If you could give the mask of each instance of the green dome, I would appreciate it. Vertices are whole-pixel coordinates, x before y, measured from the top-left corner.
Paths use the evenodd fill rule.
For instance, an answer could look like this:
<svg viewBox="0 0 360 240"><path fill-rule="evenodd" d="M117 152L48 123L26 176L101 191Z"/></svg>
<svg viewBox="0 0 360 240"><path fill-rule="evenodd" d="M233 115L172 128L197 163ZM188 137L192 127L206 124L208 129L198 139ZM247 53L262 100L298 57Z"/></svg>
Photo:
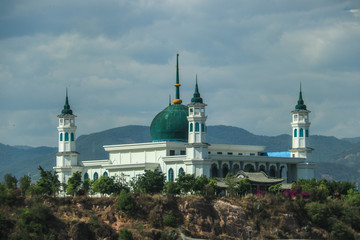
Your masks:
<svg viewBox="0 0 360 240"><path fill-rule="evenodd" d="M188 114L188 107L181 104L174 104L170 105L162 111L156 115L151 124L150 129L151 134L153 142L168 141L188 142L188 122L187 118Z"/></svg>

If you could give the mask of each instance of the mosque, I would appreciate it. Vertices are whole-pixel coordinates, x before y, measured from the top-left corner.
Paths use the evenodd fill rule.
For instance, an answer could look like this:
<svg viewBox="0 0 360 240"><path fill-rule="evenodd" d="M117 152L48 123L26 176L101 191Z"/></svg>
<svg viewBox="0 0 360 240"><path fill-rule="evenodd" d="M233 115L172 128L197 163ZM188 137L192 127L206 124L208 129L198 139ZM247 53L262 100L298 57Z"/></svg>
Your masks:
<svg viewBox="0 0 360 240"><path fill-rule="evenodd" d="M79 161L76 149L75 138L77 128L75 122L76 117L70 107L67 92L64 108L58 116L59 121L58 130L58 152L56 156L56 165L54 169L58 176L61 183L66 183L73 173L78 171L82 173L82 179L96 180L101 176L114 177L120 181L128 181L143 174L145 170L153 170L158 169L165 173L167 181L174 181L181 172L202 176L224 178L229 172L235 174L240 171L245 173L258 172L263 172L265 176L273 179L277 178L287 184L301 178L310 179L314 177L315 164L307 161L307 156L314 150L309 147L309 130L310 126L309 111L303 101L301 87L297 105L292 112L292 148L286 152L276 153L266 152L264 146L246 145L212 144L207 142L206 105L200 95L197 80L194 93L189 104L183 105L180 96L179 69L179 54L177 54L176 83L175 82L176 97L171 104L155 116L150 127L152 142L129 144L105 145L104 149L109 153L108 159Z"/></svg>

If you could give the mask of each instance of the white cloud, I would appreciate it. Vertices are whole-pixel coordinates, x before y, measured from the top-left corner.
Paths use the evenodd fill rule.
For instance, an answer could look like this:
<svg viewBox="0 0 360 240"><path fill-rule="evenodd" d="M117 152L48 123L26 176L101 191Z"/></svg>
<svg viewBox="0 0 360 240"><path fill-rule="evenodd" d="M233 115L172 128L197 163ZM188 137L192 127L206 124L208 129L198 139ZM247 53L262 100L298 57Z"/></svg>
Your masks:
<svg viewBox="0 0 360 240"><path fill-rule="evenodd" d="M130 124L149 125L155 114L167 106L169 93L174 96L173 83L175 79L175 54L180 51L181 96L185 104L189 101L193 93L195 74L198 74L201 95L208 104L209 124L224 124L242 127L257 134L278 135L289 131L290 112L297 102L299 83L303 83L305 103L312 112L312 132L341 137L359 135L352 129L357 129L360 113L357 109L359 100L357 90L360 86L359 60L360 24L357 20L358 7L355 2L321 1L233 1L220 2L197 1L64 1L8 2L1 11L0 26L3 30L0 34L0 101L4 103L0 107L0 114L4 117L0 125L0 142L10 144L43 145L56 145L56 116L61 110L64 99L65 87L69 87L71 107L78 116L78 134L84 134ZM38 125L40 121L48 124Z"/></svg>

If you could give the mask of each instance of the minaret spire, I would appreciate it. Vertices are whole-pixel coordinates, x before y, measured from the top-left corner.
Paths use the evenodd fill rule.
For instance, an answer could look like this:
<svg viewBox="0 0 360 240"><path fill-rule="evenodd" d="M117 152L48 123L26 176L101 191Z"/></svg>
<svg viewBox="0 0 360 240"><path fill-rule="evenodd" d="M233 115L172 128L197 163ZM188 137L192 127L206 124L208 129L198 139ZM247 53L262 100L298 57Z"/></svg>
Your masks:
<svg viewBox="0 0 360 240"><path fill-rule="evenodd" d="M295 107L295 109L300 110L307 110L306 108L306 104L305 106L304 101L302 95L302 87L300 82L300 87L299 98L298 103Z"/></svg>
<svg viewBox="0 0 360 240"><path fill-rule="evenodd" d="M64 108L61 113L63 114L67 114L72 115L72 110L70 108L68 97L68 90L66 87L66 96Z"/></svg>
<svg viewBox="0 0 360 240"><path fill-rule="evenodd" d="M196 80L195 93L194 91L193 98L191 100L192 103L203 103L203 99L200 97L200 93L199 92L197 78L197 73L196 75Z"/></svg>
<svg viewBox="0 0 360 240"><path fill-rule="evenodd" d="M177 57L176 74L176 84L174 85L176 88L176 97L173 101L174 104L181 104L182 102L182 100L180 98L180 88L181 84L179 82L179 66L178 61L179 57L179 53L177 53Z"/></svg>

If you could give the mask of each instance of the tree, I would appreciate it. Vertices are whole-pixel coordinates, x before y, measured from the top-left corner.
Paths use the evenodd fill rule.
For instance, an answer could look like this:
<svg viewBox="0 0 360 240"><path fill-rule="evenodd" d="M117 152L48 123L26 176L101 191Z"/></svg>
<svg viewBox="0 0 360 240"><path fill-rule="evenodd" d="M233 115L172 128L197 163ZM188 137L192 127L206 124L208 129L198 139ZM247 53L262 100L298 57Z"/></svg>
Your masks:
<svg viewBox="0 0 360 240"><path fill-rule="evenodd" d="M93 191L96 192L103 194L107 194L109 195L115 192L116 192L116 188L114 180L115 179L107 176L101 176L100 178L93 182Z"/></svg>
<svg viewBox="0 0 360 240"><path fill-rule="evenodd" d="M195 179L195 183L194 184L193 189L195 193L203 195L206 195L207 192L205 187L209 182L209 180L205 175L201 175Z"/></svg>
<svg viewBox="0 0 360 240"><path fill-rule="evenodd" d="M247 193L249 193L251 189L251 185L247 178L244 178L240 179L240 180L238 184L238 190L239 194L243 196L244 195Z"/></svg>
<svg viewBox="0 0 360 240"><path fill-rule="evenodd" d="M133 213L133 212L135 208L135 201L132 195L124 189L120 192L120 194L117 201L117 205L119 210L124 211L124 212L129 214Z"/></svg>
<svg viewBox="0 0 360 240"><path fill-rule="evenodd" d="M180 188L179 190L178 186L176 182L167 182L166 185L166 194L172 196L180 193Z"/></svg>
<svg viewBox="0 0 360 240"><path fill-rule="evenodd" d="M163 191L165 183L165 174L160 171L157 168L153 171L149 170L145 170L144 174L140 176L133 186L134 190L134 191L144 193L151 193L151 194L155 193L159 193Z"/></svg>
<svg viewBox="0 0 360 240"><path fill-rule="evenodd" d="M19 182L20 184L20 188L22 196L25 196L26 194L26 192L29 188L31 184L31 177L27 175L24 175L24 176L20 178Z"/></svg>
<svg viewBox="0 0 360 240"><path fill-rule="evenodd" d="M10 175L12 174L7 174L4 176L5 184L6 188L9 189L15 189L17 186L17 182L18 182L15 176Z"/></svg>
<svg viewBox="0 0 360 240"><path fill-rule="evenodd" d="M40 165L38 168L40 171L40 178L37 183L36 185L40 194L51 196L51 195L55 196L59 191L60 187L60 183L57 176L56 172L55 171L53 175L51 171L45 171Z"/></svg>
<svg viewBox="0 0 360 240"><path fill-rule="evenodd" d="M237 192L237 187L236 189L237 182L236 184L236 179L234 178L232 173L228 173L226 176L225 183L227 186L227 193L231 196L235 196Z"/></svg>
<svg viewBox="0 0 360 240"><path fill-rule="evenodd" d="M186 194L187 193L192 191L195 183L195 175L193 174L186 174L183 172L182 171L179 175L178 180L177 178L177 183L182 193Z"/></svg>
<svg viewBox="0 0 360 240"><path fill-rule="evenodd" d="M73 173L72 178L71 176L68 180L66 191L66 192L68 195L72 195L74 196L79 190L82 183L81 176L81 172L78 171Z"/></svg>
<svg viewBox="0 0 360 240"><path fill-rule="evenodd" d="M204 186L205 195L209 196L214 195L216 194L217 188L217 179L215 178L210 178L208 183Z"/></svg>
<svg viewBox="0 0 360 240"><path fill-rule="evenodd" d="M82 185L82 189L83 189L86 195L88 194L92 186L92 181L91 183L90 179L86 178L88 179L85 179Z"/></svg>

